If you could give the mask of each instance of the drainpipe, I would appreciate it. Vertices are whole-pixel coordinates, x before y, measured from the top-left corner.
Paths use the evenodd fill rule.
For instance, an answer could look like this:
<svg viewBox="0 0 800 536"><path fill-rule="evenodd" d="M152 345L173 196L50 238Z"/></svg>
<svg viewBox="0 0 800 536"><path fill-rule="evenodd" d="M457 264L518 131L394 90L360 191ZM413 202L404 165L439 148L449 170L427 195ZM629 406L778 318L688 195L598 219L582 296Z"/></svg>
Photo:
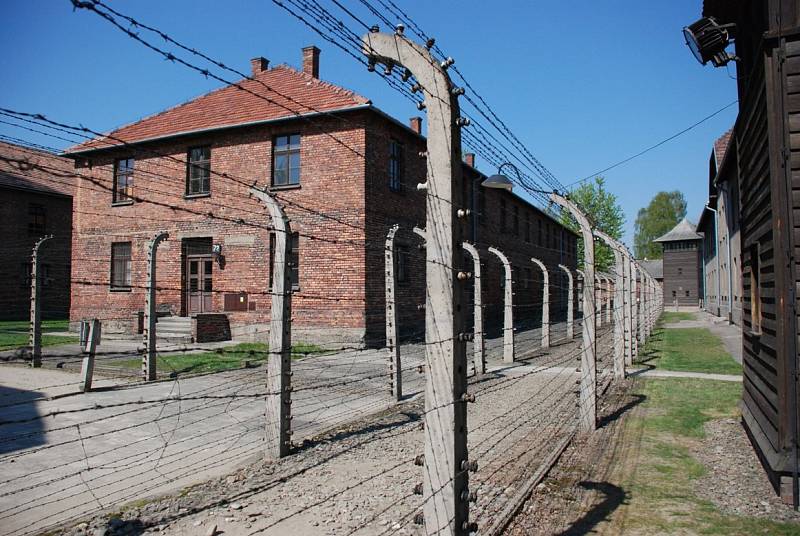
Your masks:
<svg viewBox="0 0 800 536"><path fill-rule="evenodd" d="M720 276L720 267L718 245L718 235L717 214L717 210L712 208L706 204L704 208L708 210L714 214L714 226L715 252L717 268L717 272L716 276L717 280L717 296L718 316L721 312L721 299Z"/></svg>

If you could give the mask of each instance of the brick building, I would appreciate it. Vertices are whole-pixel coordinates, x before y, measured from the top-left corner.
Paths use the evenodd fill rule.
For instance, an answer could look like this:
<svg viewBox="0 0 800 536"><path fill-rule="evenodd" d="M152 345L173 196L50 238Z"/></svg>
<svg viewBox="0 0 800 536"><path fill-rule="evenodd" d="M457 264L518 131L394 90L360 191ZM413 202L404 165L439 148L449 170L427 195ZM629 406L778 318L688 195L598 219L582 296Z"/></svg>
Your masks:
<svg viewBox="0 0 800 536"><path fill-rule="evenodd" d="M424 320L424 256L412 227L425 225L425 196L415 186L426 179L425 142L419 117L404 125L376 108L368 99L319 79L319 49L306 46L301 71L284 64L271 68L264 58L251 59L252 76L65 151L74 160L80 178L74 223L72 321L92 315L105 319L104 331L134 333L145 300L147 244L159 229L171 235L159 248L157 304L164 314L202 319L209 314L224 314L234 337L266 338L270 307L270 221L265 207L248 193L251 186L268 187L284 208L292 229L293 332L295 340L380 345L384 339L384 242L390 227L398 223L397 247L399 312L402 337L420 336ZM511 193L479 188L484 176L475 169L472 155L465 164L465 196L474 212L469 238L480 246L487 268L484 299L490 316L500 314L500 266L484 251L490 244L506 251L514 264L521 324L541 313L532 306L541 300L530 256L542 258L555 272L558 262L574 267L577 237L549 216ZM559 298L558 284L554 284L553 301Z"/></svg>
<svg viewBox="0 0 800 536"><path fill-rule="evenodd" d="M31 257L33 246L43 236L53 234L53 238L41 246L42 288L42 318L65 318L69 315L70 295L70 254L72 219L72 197L74 190L74 174L72 161L47 152L0 141L0 242L4 247L3 261L0 265L0 319L27 319L30 314L31 274Z"/></svg>

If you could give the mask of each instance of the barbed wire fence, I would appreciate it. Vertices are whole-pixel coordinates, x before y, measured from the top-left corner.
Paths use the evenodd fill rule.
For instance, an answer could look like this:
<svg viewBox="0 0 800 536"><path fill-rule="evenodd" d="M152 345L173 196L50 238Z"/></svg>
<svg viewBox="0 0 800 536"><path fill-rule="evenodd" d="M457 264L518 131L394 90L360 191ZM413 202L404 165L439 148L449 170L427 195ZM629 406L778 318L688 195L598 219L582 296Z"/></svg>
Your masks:
<svg viewBox="0 0 800 536"><path fill-rule="evenodd" d="M581 286L584 312L573 319L542 315L542 307L566 309L557 297L570 290L556 264L543 263L553 277L546 297L523 274L524 266L513 260L512 293L497 293L500 281L485 275L483 311L506 309L512 312L499 330L514 333L511 364L502 359L508 344L497 337L485 340L485 372L468 364L475 338L485 339L488 328L466 328L467 282L476 278L462 254L463 220L457 209L477 209L460 196L460 141L495 166L514 159L525 170L516 181L538 203L550 205L548 193L564 187L519 141L429 36L392 1L361 2L368 14L395 31L386 35L334 0L330 9L315 1L290 0L276 4L371 70L429 114L428 147L420 164L428 176L422 195L428 212L404 219L380 206L364 207L369 216L403 228L424 227L425 245L419 252L427 287L424 325L406 329L390 349L380 342L346 337L308 349L276 337L276 329L292 331L292 317L299 309L286 308L281 322L257 328L250 335L271 344L246 350L200 344L155 345L156 379L140 377L145 348L93 350L98 379L92 392L81 393L80 380L38 384L35 392L2 392L0 430L0 524L9 535L41 533L143 497L227 473L256 456L285 456L263 482L208 500L201 509L295 485L347 451L311 455L320 444L355 451L390 442L406 449L367 464L367 474L342 475L342 487L316 499L289 504L251 532L258 535L293 518L321 512L354 490L368 489L392 475L394 491L356 519L342 520L342 533L392 533L402 528L433 534L499 533L524 498L525 485L512 494L507 489L532 481L580 429L597 426L596 403L620 366L630 365L637 341L644 342L660 312L662 297L641 269L638 292L619 261L609 272L624 293L596 298L593 260L584 260L587 277ZM202 209L186 207L174 187L174 176L186 170L187 160L81 126L58 122L43 115L2 108L5 125L77 144L100 138L150 163L139 170L134 202L169 209L172 218L131 216L134 231L119 232L119 237L150 242L155 228L173 237L193 227L193 217L251 230L287 243L291 231L310 242L384 258L388 251L385 233L370 233L365 215L344 211L328 212L324 206L280 192L265 191L287 215L291 230L278 226L258 199L238 197L259 184L250 177L210 170L210 176L231 188L205 200ZM252 78L100 2L74 2L75 7L92 11L144 46L174 62L273 103L279 98L288 113L316 126L352 126L348 118L321 111L295 97L276 94L274 88L247 86ZM0 162L22 176L44 173L55 183L76 183L81 192L109 197L114 187L91 169L61 170L33 160L37 151L53 149L15 137L3 138L28 150L31 158L0 149ZM333 309L346 315L348 304L374 308L369 296L283 289L273 284L251 293L275 304ZM181 357L200 352L243 355L248 367L200 374L181 369ZM72 288L108 288L108 257L98 250L80 258L87 275L70 279ZM84 353L57 349L41 351L42 366L78 367ZM182 292L181 286L155 281L130 285L131 294ZM331 128L324 136L363 160L366 152ZM187 59L193 56L245 80L239 83ZM333 13L336 7L367 30L363 38ZM98 318L106 327L131 318L99 309ZM537 244L537 256L562 258L564 249ZM147 32L188 55L180 57L146 39ZM593 329L598 315L610 310L615 324ZM406 69L401 60L436 73L436 80ZM474 241L481 261L489 257L490 241ZM76 217L105 215L83 204L75 208ZM193 512L176 510L157 523L174 522ZM584 333L580 340L568 336L567 320ZM100 227L79 238L115 236ZM138 258L134 273L147 273L147 259ZM407 26L426 46L414 44L403 32ZM404 54L389 62L385 44ZM450 83L450 70L464 83L466 91ZM404 396L398 402L395 381L402 377ZM472 108L459 115L459 96ZM548 345L542 345L544 327L550 332ZM120 362L134 362L131 373ZM447 134L442 142L431 129ZM615 352L621 336L623 355ZM286 382L269 381L279 374ZM32 285L42 276L33 272Z"/></svg>

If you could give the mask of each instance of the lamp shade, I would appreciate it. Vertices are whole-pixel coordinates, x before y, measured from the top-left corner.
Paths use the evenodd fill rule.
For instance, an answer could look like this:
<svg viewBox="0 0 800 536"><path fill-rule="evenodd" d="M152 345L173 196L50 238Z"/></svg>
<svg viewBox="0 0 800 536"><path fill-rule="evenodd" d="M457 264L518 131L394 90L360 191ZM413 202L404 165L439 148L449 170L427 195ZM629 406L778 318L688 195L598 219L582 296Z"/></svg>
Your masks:
<svg viewBox="0 0 800 536"><path fill-rule="evenodd" d="M506 176L501 174L496 174L491 176L482 182L482 186L487 188L504 189L510 192L513 188L513 184L511 180Z"/></svg>

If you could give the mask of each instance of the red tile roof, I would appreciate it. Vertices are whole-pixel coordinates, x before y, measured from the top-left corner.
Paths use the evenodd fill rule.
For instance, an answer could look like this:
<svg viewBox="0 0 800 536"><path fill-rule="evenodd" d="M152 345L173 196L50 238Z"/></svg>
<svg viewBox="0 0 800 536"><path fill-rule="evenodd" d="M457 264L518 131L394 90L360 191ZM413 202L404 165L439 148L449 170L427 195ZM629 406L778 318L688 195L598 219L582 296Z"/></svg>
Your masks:
<svg viewBox="0 0 800 536"><path fill-rule="evenodd" d="M345 109L370 104L369 100L346 89L314 78L287 65L279 65L236 83L216 90L184 103L115 130L108 134L67 149L65 153L76 153L111 147L122 144L119 140L130 143L200 131L208 129L234 126L257 122L288 118L299 115Z"/></svg>
<svg viewBox="0 0 800 536"><path fill-rule="evenodd" d="M51 153L0 141L0 188L8 188L26 190L58 195L73 196L77 184L77 177L74 171L74 162L70 159L58 156Z"/></svg>
<svg viewBox="0 0 800 536"><path fill-rule="evenodd" d="M730 143L732 135L732 128L731 128L714 142L714 150L715 162L718 169L721 166Z"/></svg>

